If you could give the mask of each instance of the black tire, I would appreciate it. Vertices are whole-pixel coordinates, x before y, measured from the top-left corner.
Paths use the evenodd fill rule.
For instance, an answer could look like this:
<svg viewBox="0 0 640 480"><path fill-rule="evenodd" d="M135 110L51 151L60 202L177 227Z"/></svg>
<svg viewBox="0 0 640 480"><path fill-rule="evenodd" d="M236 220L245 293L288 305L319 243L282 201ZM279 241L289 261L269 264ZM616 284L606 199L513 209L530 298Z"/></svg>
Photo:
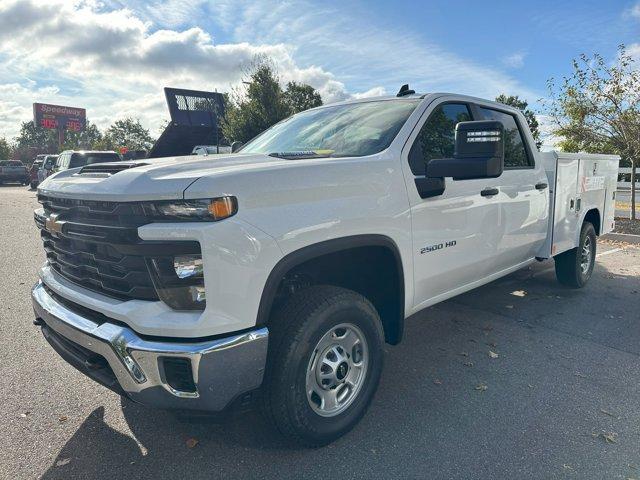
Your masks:
<svg viewBox="0 0 640 480"><path fill-rule="evenodd" d="M270 322L269 350L262 395L263 412L269 421L290 441L310 447L326 445L350 431L364 415L377 388L383 364L383 347L384 337L379 315L371 303L361 295L347 289L330 286L314 286L301 291L291 297ZM365 336L368 354L367 367L362 379L362 384L345 410L329 417L318 414L312 407L306 391L307 372L312 356L315 360L319 355L315 351L319 341L335 328L346 323L353 325Z"/></svg>
<svg viewBox="0 0 640 480"><path fill-rule="evenodd" d="M582 227L578 247L563 253L555 257L555 266L556 276L559 282L564 285L573 288L580 288L584 287L592 275L595 263L596 249L596 234L594 226L590 222L585 222ZM583 272L583 254L583 250L589 244L589 262L588 267Z"/></svg>

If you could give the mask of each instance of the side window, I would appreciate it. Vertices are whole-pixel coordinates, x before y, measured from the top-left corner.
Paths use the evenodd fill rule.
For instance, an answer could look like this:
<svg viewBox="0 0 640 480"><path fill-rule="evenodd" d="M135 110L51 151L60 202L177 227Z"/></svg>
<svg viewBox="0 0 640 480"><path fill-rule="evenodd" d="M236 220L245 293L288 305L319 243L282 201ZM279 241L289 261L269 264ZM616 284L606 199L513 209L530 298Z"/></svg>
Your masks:
<svg viewBox="0 0 640 480"><path fill-rule="evenodd" d="M502 122L505 128L505 160L504 164L505 168L524 168L532 166L526 151L523 139L514 115L487 108L479 107L486 120L497 120Z"/></svg>
<svg viewBox="0 0 640 480"><path fill-rule="evenodd" d="M470 121L472 118L467 105L458 103L448 103L436 107L422 127L409 153L409 164L414 175L424 175L427 163L433 159L452 158L455 147L455 128L457 123L464 121Z"/></svg>

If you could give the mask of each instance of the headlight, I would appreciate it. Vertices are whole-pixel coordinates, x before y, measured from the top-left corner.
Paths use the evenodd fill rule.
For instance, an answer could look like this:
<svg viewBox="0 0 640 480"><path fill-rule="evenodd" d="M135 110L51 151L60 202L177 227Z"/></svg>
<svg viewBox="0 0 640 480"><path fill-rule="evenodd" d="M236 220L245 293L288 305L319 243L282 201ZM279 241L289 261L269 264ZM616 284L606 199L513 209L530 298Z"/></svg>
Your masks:
<svg viewBox="0 0 640 480"><path fill-rule="evenodd" d="M181 201L155 202L146 205L145 208L149 209L151 215L169 220L204 221L219 221L237 214L238 206L236 197L229 196L210 199L186 200Z"/></svg>
<svg viewBox="0 0 640 480"><path fill-rule="evenodd" d="M153 283L159 298L172 308L178 310L204 310L206 301L202 259L201 255L182 255L173 257L156 257L148 260L148 265Z"/></svg>

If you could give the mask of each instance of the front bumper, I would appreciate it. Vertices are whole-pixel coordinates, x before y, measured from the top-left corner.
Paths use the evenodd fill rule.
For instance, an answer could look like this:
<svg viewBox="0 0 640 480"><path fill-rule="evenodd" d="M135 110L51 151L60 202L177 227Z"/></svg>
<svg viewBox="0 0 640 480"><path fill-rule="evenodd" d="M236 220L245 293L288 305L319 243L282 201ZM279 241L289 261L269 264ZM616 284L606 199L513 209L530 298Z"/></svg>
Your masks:
<svg viewBox="0 0 640 480"><path fill-rule="evenodd" d="M259 387L262 381L267 353L268 329L261 328L223 338L192 342L187 340L175 341L144 339L129 328L107 321L97 313L94 317L84 310L76 309L49 291L41 281L32 288L32 299L36 317L48 342L66 361L97 382L140 403L158 408L181 409L204 411L221 411L240 395ZM176 382L176 371L170 367L177 359L187 368L186 374L190 381ZM183 367L180 371L184 378L185 371ZM191 388L181 388L191 383Z"/></svg>

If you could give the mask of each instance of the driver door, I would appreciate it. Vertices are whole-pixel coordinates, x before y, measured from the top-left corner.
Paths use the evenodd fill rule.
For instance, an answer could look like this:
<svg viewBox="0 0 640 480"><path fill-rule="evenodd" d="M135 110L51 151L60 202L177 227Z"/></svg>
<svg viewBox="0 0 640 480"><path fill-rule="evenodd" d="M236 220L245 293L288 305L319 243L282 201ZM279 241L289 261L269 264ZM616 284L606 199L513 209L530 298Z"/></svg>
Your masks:
<svg viewBox="0 0 640 480"><path fill-rule="evenodd" d="M423 116L424 121L411 135L403 151L403 164L409 195L412 222L414 273L414 310L425 307L451 295L468 284L484 278L496 251L494 228L498 225L499 207L496 199L485 194L499 184L499 178L463 180L455 181L447 177L444 194L422 200L415 185L416 178L424 177L427 163L431 159L452 157L455 145L455 125L462 121L479 120L474 118L472 105L454 100L439 99L437 104L429 106Z"/></svg>

